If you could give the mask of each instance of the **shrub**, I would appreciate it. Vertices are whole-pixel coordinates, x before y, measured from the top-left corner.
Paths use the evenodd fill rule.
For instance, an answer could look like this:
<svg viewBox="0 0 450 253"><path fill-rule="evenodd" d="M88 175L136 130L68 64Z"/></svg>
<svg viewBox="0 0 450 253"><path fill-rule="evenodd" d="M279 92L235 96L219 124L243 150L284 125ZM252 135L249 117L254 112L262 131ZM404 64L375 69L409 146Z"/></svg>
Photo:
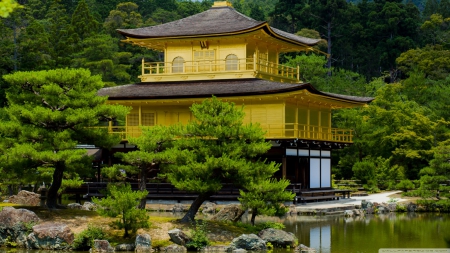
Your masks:
<svg viewBox="0 0 450 253"><path fill-rule="evenodd" d="M269 228L278 229L284 229L285 227L285 225L281 223L268 221L267 222L261 223L257 225L258 229L261 230Z"/></svg>
<svg viewBox="0 0 450 253"><path fill-rule="evenodd" d="M107 239L107 237L105 233L102 228L96 227L89 225L87 229L76 235L72 247L75 250L79 250L86 251L93 247L93 241L97 239L100 240Z"/></svg>
<svg viewBox="0 0 450 253"><path fill-rule="evenodd" d="M208 232L206 228L206 223L202 222L197 222L194 227L190 232L191 240L191 241L186 245L188 249L194 249L198 250L207 246L210 245L210 242L208 238L207 239L207 234Z"/></svg>
<svg viewBox="0 0 450 253"><path fill-rule="evenodd" d="M401 180L396 186L396 188L401 190L405 192L409 191L407 190L411 190L415 189L415 186L413 182L409 180Z"/></svg>
<svg viewBox="0 0 450 253"><path fill-rule="evenodd" d="M107 198L101 199L93 198L93 202L100 207L96 210L101 215L110 217L119 218L112 224L125 231L124 238L129 236L128 230L132 230L134 232L139 228L149 228L148 216L145 210L137 209L141 199L148 195L148 191L132 191L131 187L128 183L127 185L108 185L109 194Z"/></svg>

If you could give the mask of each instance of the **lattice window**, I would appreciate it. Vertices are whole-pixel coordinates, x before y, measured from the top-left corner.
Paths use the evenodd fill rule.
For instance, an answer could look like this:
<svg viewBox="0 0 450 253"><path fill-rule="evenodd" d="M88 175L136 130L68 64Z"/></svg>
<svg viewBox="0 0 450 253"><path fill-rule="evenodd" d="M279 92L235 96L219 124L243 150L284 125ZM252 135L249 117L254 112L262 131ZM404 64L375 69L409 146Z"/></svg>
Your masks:
<svg viewBox="0 0 450 253"><path fill-rule="evenodd" d="M139 114L135 113L131 113L127 115L127 126L138 126L139 124Z"/></svg>
<svg viewBox="0 0 450 253"><path fill-rule="evenodd" d="M154 126L155 124L155 113L143 113L142 116L142 125L145 126Z"/></svg>
<svg viewBox="0 0 450 253"><path fill-rule="evenodd" d="M215 58L215 51L213 50L203 50L201 51L194 51L194 59L195 61L206 60L214 60Z"/></svg>

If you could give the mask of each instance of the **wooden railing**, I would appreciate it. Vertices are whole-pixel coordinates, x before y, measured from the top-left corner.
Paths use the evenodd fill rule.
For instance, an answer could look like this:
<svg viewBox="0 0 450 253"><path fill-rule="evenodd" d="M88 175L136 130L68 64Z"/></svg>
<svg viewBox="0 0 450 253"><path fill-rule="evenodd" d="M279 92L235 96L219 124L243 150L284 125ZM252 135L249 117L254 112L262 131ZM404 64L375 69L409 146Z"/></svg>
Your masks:
<svg viewBox="0 0 450 253"><path fill-rule="evenodd" d="M310 140L315 140L339 142L349 143L353 143L353 130L349 129L343 129L301 124L291 123L284 124L260 124L261 128L266 132L265 137L268 139L287 139L294 138ZM108 126L108 132L112 134L119 134L124 141L130 137L139 137L141 133L141 128L138 126Z"/></svg>
<svg viewBox="0 0 450 253"><path fill-rule="evenodd" d="M300 80L299 67L295 68L264 60L254 60L254 58L243 58L241 59L237 59L229 60L225 59L219 60L209 60L189 61L185 61L181 63L165 62L146 62L142 58L142 76L149 75L165 75L184 74L207 73L213 73L235 71L254 71L257 73L261 73L298 81Z"/></svg>

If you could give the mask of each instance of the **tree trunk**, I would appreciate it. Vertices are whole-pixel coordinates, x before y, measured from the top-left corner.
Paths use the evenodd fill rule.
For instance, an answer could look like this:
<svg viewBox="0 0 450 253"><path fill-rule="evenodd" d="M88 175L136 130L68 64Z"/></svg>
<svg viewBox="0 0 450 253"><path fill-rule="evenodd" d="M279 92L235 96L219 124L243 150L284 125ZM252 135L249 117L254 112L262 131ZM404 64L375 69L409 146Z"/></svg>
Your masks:
<svg viewBox="0 0 450 253"><path fill-rule="evenodd" d="M252 211L251 221L251 225L254 226L255 224L255 219L257 215L258 210L256 209L258 208L253 208Z"/></svg>
<svg viewBox="0 0 450 253"><path fill-rule="evenodd" d="M10 196L14 195L13 187L10 185L7 186L9 195Z"/></svg>
<svg viewBox="0 0 450 253"><path fill-rule="evenodd" d="M60 161L55 164L55 170L53 174L53 181L48 191L47 196L46 206L51 209L54 209L58 207L57 201L58 199L58 190L60 189L62 182L63 177L63 173L65 169L65 163Z"/></svg>
<svg viewBox="0 0 450 253"><path fill-rule="evenodd" d="M189 222L193 222L196 214L200 207L203 203L206 200L212 195L211 193L208 193L204 194L200 194L191 205L188 211L185 215L181 220L181 222L187 223Z"/></svg>
<svg viewBox="0 0 450 253"><path fill-rule="evenodd" d="M139 189L140 191L144 191L146 190L147 174L147 167L145 166L141 166L140 175ZM146 201L146 196L142 198L138 207L140 209L145 209Z"/></svg>

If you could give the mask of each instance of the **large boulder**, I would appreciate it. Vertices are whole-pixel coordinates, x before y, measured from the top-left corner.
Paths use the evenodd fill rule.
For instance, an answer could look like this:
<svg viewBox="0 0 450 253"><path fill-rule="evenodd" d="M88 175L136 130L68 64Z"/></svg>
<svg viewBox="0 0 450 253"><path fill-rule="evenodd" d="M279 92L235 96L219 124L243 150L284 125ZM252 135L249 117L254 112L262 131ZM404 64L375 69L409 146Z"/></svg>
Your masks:
<svg viewBox="0 0 450 253"><path fill-rule="evenodd" d="M135 245L135 251L138 252L151 252L152 248L151 247L151 237L149 234L143 233L144 234L139 234L136 236Z"/></svg>
<svg viewBox="0 0 450 253"><path fill-rule="evenodd" d="M115 250L109 243L107 240L94 240L94 242L93 246L90 250L90 252L114 252Z"/></svg>
<svg viewBox="0 0 450 253"><path fill-rule="evenodd" d="M26 190L22 190L16 195L10 196L8 200L11 203L19 204L29 206L39 206L40 204L40 195L36 193L27 191Z"/></svg>
<svg viewBox="0 0 450 253"><path fill-rule="evenodd" d="M192 239L179 229L174 229L169 231L168 232L168 233L172 241L176 244L184 246Z"/></svg>
<svg viewBox="0 0 450 253"><path fill-rule="evenodd" d="M74 239L74 235L68 226L64 224L52 223L46 223L34 226L33 225L32 232L27 236L28 248L50 250L62 250L69 249Z"/></svg>
<svg viewBox="0 0 450 253"><path fill-rule="evenodd" d="M0 246L5 244L7 239L16 243L18 247L27 247L27 236L30 231L32 226L40 221L38 217L34 212L24 209L16 209L12 207L4 207L0 213Z"/></svg>
<svg viewBox="0 0 450 253"><path fill-rule="evenodd" d="M258 236L262 239L267 242L269 242L273 245L279 247L284 247L288 246L290 247L294 247L298 239L294 236L294 234L286 232L282 230L270 228L262 230L258 233Z"/></svg>
<svg viewBox="0 0 450 253"><path fill-rule="evenodd" d="M213 216L211 220L220 221L230 221L235 222L239 221L245 212L241 207L240 205L236 204L229 204L231 205L227 205L222 209L215 215Z"/></svg>
<svg viewBox="0 0 450 253"><path fill-rule="evenodd" d="M266 242L255 234L245 234L233 239L228 250L231 251L238 249L252 250L259 251L263 251L267 249L266 246Z"/></svg>

